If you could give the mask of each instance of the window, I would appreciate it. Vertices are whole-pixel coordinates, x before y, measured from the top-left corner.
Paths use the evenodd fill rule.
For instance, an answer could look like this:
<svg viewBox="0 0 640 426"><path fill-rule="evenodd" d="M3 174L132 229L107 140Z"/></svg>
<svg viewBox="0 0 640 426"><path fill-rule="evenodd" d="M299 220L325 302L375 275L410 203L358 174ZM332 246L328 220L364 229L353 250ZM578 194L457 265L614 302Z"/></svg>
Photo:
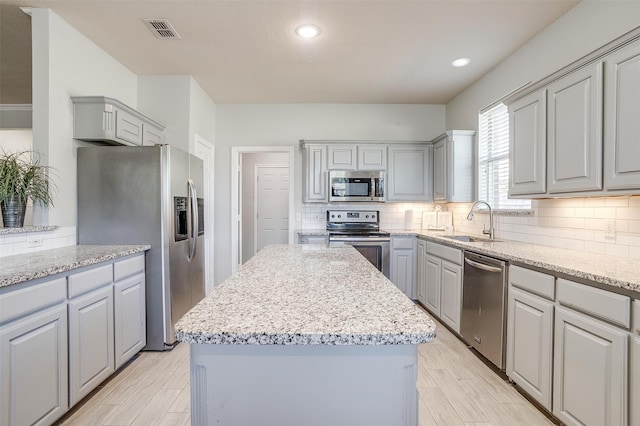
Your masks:
<svg viewBox="0 0 640 426"><path fill-rule="evenodd" d="M509 120L507 107L500 103L480 113L479 118L478 177L478 199L485 200L495 209L531 209L530 199L508 199L509 177Z"/></svg>

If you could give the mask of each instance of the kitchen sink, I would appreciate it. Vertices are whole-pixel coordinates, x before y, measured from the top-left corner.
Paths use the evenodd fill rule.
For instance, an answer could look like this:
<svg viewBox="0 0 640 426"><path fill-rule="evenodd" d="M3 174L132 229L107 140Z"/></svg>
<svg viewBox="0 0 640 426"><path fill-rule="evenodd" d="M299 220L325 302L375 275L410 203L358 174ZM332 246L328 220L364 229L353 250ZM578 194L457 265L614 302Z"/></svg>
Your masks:
<svg viewBox="0 0 640 426"><path fill-rule="evenodd" d="M488 238L471 236L467 235L443 235L442 237L464 242L497 242L502 241L496 239L492 240Z"/></svg>

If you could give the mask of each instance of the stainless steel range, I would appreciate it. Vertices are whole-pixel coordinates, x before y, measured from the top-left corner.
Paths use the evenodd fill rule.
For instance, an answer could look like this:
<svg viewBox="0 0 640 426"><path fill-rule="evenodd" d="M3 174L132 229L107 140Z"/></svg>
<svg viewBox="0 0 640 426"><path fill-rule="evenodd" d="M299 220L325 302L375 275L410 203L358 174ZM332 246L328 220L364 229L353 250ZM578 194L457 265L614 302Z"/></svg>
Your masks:
<svg viewBox="0 0 640 426"><path fill-rule="evenodd" d="M346 244L353 246L355 248L389 279L390 255L390 233L379 230L379 211L356 211L328 210L327 215L326 228L329 234L329 241L331 245Z"/></svg>

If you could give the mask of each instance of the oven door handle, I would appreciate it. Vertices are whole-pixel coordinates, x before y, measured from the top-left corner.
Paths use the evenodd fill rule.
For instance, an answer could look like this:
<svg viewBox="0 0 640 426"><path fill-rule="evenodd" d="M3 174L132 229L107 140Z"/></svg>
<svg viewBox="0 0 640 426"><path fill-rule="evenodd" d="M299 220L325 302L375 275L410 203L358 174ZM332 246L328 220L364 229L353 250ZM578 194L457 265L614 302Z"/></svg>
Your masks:
<svg viewBox="0 0 640 426"><path fill-rule="evenodd" d="M390 242L390 238L380 237L373 237L369 238L365 237L361 238L345 237L330 237L329 240L331 242L335 242L356 243L379 242Z"/></svg>

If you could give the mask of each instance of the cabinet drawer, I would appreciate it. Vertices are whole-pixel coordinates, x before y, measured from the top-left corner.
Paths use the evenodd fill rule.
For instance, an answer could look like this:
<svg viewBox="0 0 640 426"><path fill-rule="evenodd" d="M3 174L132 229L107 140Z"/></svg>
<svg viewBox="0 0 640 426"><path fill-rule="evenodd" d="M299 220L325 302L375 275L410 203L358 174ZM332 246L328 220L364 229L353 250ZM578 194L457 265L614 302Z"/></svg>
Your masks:
<svg viewBox="0 0 640 426"><path fill-rule="evenodd" d="M113 266L113 280L118 281L125 278L144 271L145 267L145 255L140 255L135 257L117 262Z"/></svg>
<svg viewBox="0 0 640 426"><path fill-rule="evenodd" d="M557 289L557 301L561 304L593 316L607 320L628 329L630 328L630 316L631 300L629 297L617 294L578 283L559 278Z"/></svg>
<svg viewBox="0 0 640 426"><path fill-rule="evenodd" d="M391 243L392 249L413 249L414 247L414 243L415 237L392 237L391 239Z"/></svg>
<svg viewBox="0 0 640 426"><path fill-rule="evenodd" d="M20 286L20 288L0 294L0 323L22 316L48 306L63 302L66 298L66 278L61 278L37 284Z"/></svg>
<svg viewBox="0 0 640 426"><path fill-rule="evenodd" d="M516 266L509 266L509 281L512 286L528 291L550 300L554 300L555 294L555 277L553 276Z"/></svg>
<svg viewBox="0 0 640 426"><path fill-rule="evenodd" d="M112 283L113 279L113 268L111 264L99 267L84 272L71 275L68 278L68 286L69 298L72 298L103 286Z"/></svg>
<svg viewBox="0 0 640 426"><path fill-rule="evenodd" d="M427 253L437 256L441 258L449 261L458 265L462 265L462 250L431 242L427 240Z"/></svg>

